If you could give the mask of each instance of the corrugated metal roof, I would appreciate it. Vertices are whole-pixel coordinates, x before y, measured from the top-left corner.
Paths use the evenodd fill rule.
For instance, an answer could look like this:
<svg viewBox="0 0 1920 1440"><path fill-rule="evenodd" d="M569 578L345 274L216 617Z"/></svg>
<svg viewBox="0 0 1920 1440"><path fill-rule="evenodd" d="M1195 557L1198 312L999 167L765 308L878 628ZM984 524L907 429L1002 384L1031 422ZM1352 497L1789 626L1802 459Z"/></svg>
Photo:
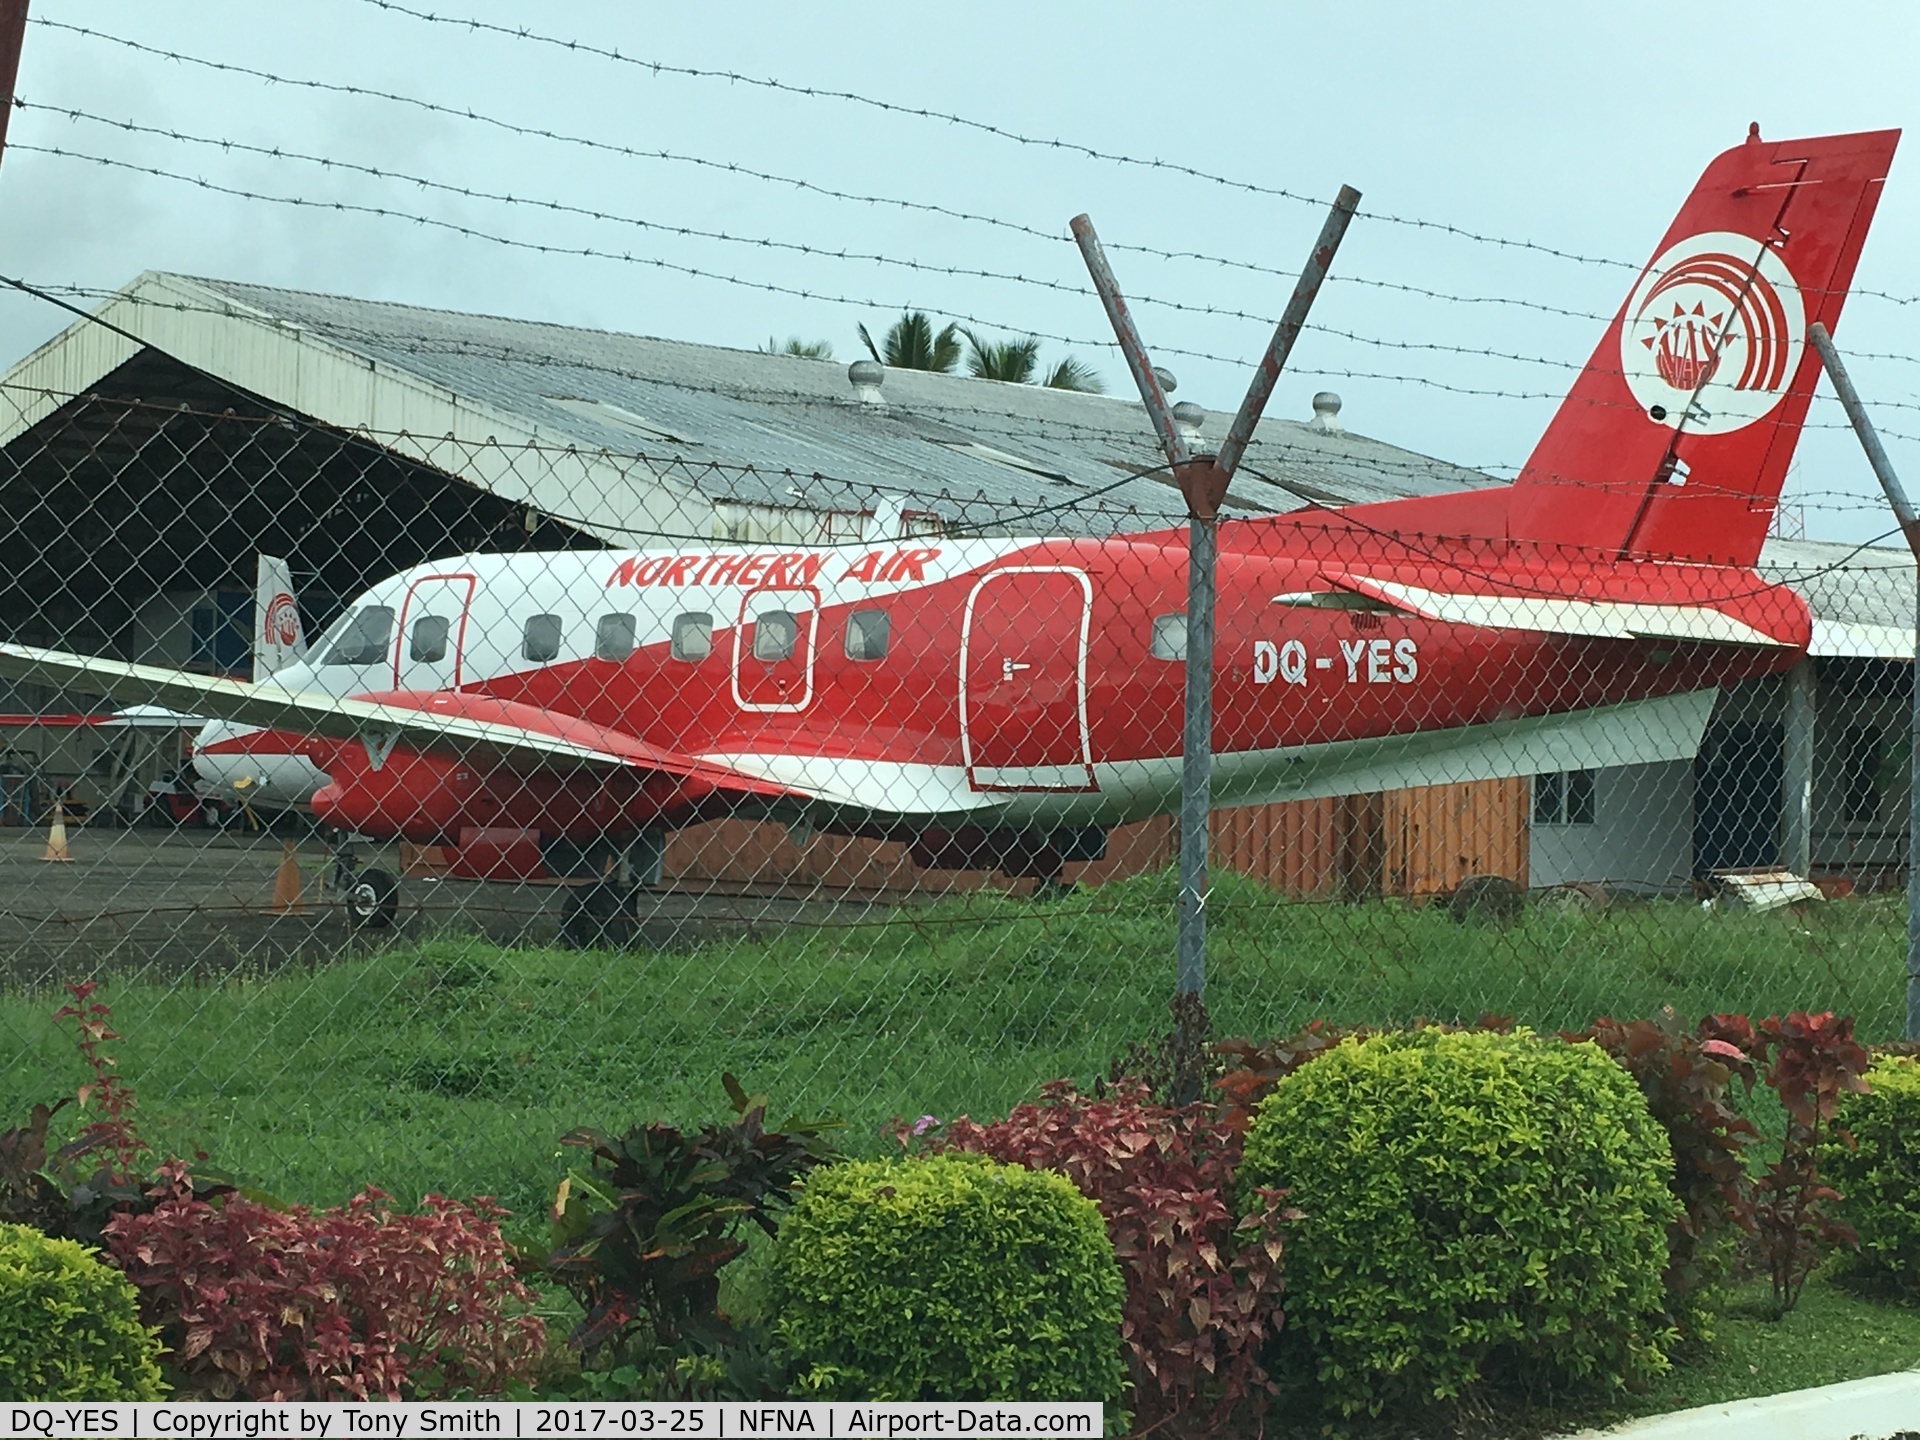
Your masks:
<svg viewBox="0 0 1920 1440"><path fill-rule="evenodd" d="M1815 621L1809 653L1819 656L1912 660L1915 639L1916 573L1913 555L1905 549L1795 540L1767 540L1758 569L1770 580L1792 587L1806 599Z"/></svg>
<svg viewBox="0 0 1920 1440"><path fill-rule="evenodd" d="M1185 509L1170 480L1132 475L1162 461L1138 401L914 371L888 370L882 407L857 401L842 363L204 279L154 276L200 287L325 343L432 382L461 397L526 419L544 439L618 454L675 455L689 464L692 482L712 498L786 507L833 508L836 492L855 504L889 493L963 521L1034 509L1040 530L1115 529L1114 511L1133 511L1147 524L1175 521ZM1494 478L1351 433L1324 431L1274 417L1261 423L1230 502L1243 513L1274 513L1318 501L1348 503L1485 486ZM1202 436L1220 437L1231 417L1209 411ZM1003 453L1015 463L980 454L969 445ZM752 471L702 469L709 461Z"/></svg>

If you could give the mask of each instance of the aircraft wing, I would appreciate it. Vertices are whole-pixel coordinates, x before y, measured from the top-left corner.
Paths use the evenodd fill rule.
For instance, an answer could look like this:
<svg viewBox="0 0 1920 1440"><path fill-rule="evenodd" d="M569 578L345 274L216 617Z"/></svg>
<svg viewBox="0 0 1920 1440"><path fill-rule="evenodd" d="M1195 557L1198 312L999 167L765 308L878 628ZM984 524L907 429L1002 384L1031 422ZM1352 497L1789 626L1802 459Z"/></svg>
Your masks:
<svg viewBox="0 0 1920 1440"><path fill-rule="evenodd" d="M1345 571L1323 577L1338 588L1425 619L1485 628L1620 639L1665 639L1708 643L1801 648L1806 639L1773 635L1713 605L1515 593L1447 591Z"/></svg>
<svg viewBox="0 0 1920 1440"><path fill-rule="evenodd" d="M341 741L362 741L381 761L394 745L438 753L453 753L516 770L616 770L631 767L702 779L737 792L779 797L802 795L788 787L720 764L656 747L625 733L533 707L460 692L399 692L379 697L347 699L157 667L6 643L0 645L0 678L69 686L145 705L161 705L233 723Z"/></svg>

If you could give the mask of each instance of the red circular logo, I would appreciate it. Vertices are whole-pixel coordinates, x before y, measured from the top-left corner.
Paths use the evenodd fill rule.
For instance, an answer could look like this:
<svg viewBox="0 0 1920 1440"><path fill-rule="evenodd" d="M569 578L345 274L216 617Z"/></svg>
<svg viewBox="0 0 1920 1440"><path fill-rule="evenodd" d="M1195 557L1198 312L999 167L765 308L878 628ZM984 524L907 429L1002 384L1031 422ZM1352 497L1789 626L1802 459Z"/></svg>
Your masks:
<svg viewBox="0 0 1920 1440"><path fill-rule="evenodd" d="M296 642L299 631L298 611L294 597L283 590L274 595L265 610L263 622L263 638L268 645L291 646Z"/></svg>

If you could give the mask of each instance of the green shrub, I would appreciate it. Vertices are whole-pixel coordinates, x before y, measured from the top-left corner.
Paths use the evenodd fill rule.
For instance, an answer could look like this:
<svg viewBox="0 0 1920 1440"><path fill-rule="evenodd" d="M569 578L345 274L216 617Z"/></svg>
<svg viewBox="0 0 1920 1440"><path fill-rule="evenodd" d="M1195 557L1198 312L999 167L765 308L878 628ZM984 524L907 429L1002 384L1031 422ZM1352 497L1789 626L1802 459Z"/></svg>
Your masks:
<svg viewBox="0 0 1920 1440"><path fill-rule="evenodd" d="M1242 1186L1280 1186L1301 1212L1287 1242L1288 1324L1281 1338L1281 1375L1345 1415L1453 1399L1481 1381L1536 1391L1572 1384L1632 1385L1664 1370L1674 1335L1661 1321L1667 1224L1677 1216L1668 1143L1629 1076L1600 1050L1532 1035L1424 1030L1345 1041L1281 1082L1255 1112L1239 1177Z"/></svg>
<svg viewBox="0 0 1920 1440"><path fill-rule="evenodd" d="M1866 1094L1842 1094L1834 1123L1852 1133L1853 1148L1840 1141L1829 1142L1822 1162L1826 1177L1842 1196L1838 1215L1858 1231L1859 1249L1849 1266L1857 1276L1911 1292L1920 1290L1920 1064L1910 1058L1887 1056L1877 1059L1865 1076L1872 1089Z"/></svg>
<svg viewBox="0 0 1920 1440"><path fill-rule="evenodd" d="M135 1289L124 1276L73 1241L51 1238L30 1227L0 1223L0 1400L153 1400L165 1394L156 1360L160 1348L158 1336L139 1322Z"/></svg>
<svg viewBox="0 0 1920 1440"><path fill-rule="evenodd" d="M1120 1324L1124 1285L1099 1210L1065 1178L964 1154L930 1158L841 1164L816 1170L781 1226L774 1258L770 1302L776 1333L791 1357L801 1390L821 1397L884 1400L1050 1399L1115 1400L1122 1387Z"/></svg>

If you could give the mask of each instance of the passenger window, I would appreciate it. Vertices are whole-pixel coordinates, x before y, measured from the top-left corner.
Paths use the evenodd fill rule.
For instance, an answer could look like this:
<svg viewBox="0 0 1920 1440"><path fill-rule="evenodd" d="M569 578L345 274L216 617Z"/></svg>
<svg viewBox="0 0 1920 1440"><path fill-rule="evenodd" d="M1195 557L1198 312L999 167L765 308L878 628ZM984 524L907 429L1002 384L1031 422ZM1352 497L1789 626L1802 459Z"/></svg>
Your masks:
<svg viewBox="0 0 1920 1440"><path fill-rule="evenodd" d="M889 628L889 614L885 610L855 610L848 615L844 645L846 658L858 661L875 661L884 659L888 648Z"/></svg>
<svg viewBox="0 0 1920 1440"><path fill-rule="evenodd" d="M1183 613L1157 616L1153 619L1150 648L1152 658L1173 661L1184 661L1187 656L1187 616Z"/></svg>
<svg viewBox="0 0 1920 1440"><path fill-rule="evenodd" d="M797 636L797 617L790 612L770 610L758 614L755 618L755 631L752 646L753 657L758 660L772 662L785 660L793 654Z"/></svg>
<svg viewBox="0 0 1920 1440"><path fill-rule="evenodd" d="M418 662L439 662L445 658L450 624L449 618L423 614L412 624L409 653L411 660Z"/></svg>
<svg viewBox="0 0 1920 1440"><path fill-rule="evenodd" d="M393 608L385 606L367 606L356 612L342 628L323 661L324 665L361 666L383 663L387 658L395 619Z"/></svg>
<svg viewBox="0 0 1920 1440"><path fill-rule="evenodd" d="M596 630L595 656L601 660L624 661L636 647L636 622L633 614L613 613L600 617Z"/></svg>
<svg viewBox="0 0 1920 1440"><path fill-rule="evenodd" d="M522 653L525 659L536 662L552 661L559 656L562 630L560 616L553 614L540 614L528 618L524 625Z"/></svg>
<svg viewBox="0 0 1920 1440"><path fill-rule="evenodd" d="M676 617L672 625L670 652L674 659L691 662L706 660L712 649L711 635L713 624L713 616L706 612L687 612Z"/></svg>

